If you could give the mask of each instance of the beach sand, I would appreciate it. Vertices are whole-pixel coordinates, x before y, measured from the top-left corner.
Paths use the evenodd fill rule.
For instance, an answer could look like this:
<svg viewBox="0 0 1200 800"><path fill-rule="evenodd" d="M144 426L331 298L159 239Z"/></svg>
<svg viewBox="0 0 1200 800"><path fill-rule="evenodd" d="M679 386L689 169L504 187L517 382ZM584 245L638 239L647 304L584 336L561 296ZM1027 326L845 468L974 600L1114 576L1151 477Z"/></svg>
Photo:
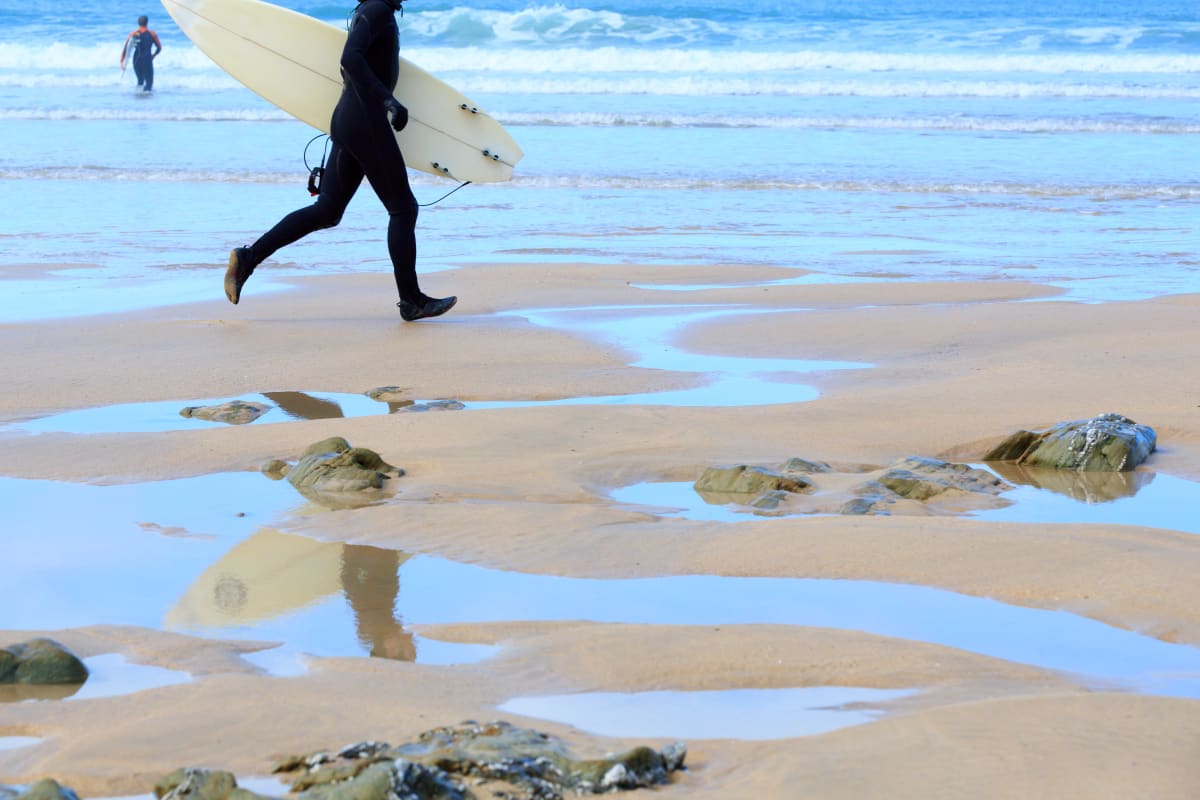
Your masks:
<svg viewBox="0 0 1200 800"><path fill-rule="evenodd" d="M390 275L353 275L298 279L293 291L257 295L252 280L236 309L221 298L215 273L212 302L0 327L7 392L0 394L0 421L11 422L79 408L288 390L354 393L396 384L416 398L482 401L551 400L687 389L705 382L697 373L632 367L629 351L581 332L534 325L514 311L590 307L617 326L666 306L734 305L765 312L715 318L679 330L673 346L711 355L862 362L866 367L794 375L821 393L810 402L722 407L605 404L499 408L144 433L90 434L1 432L0 476L115 484L257 469L271 458L294 459L308 444L333 435L374 450L406 472L385 504L286 522L285 530L324 541L368 545L514 572L581 578L684 576L853 579L930 587L1033 609L1059 609L1169 642L1200 646L1200 543L1193 534L1124 525L988 522L951 515L854 517L792 515L730 523L665 518L611 500L610 491L645 481L694 481L707 465L780 464L792 457L877 469L911 454L974 462L1009 433L1115 411L1156 429L1159 445L1147 468L1200 481L1200 403L1189 342L1200 321L1200 295L1099 304L1065 302L1054 289L1012 282L771 284L797 273L768 267L499 264L470 266L424 278L429 294L459 293L460 304L444 319L404 325L390 302ZM1200 796L1200 700L1100 688L1055 671L927 642L860 631L777 624L682 625L512 620L415 626L426 639L499 646L498 655L477 663L440 666L375 658L313 658L305 675L273 678L236 656L259 645L115 625L48 631L0 631L0 643L50 635L85 657L108 653L193 674L189 683L76 702L0 703L0 736L39 737L36 746L0 751L0 783L52 777L89 797L148 793L155 780L178 766L221 767L246 777L267 775L276 757L374 738L398 743L426 729L467 720L505 719L559 735L589 755L671 740L634 735L615 737L497 710L509 698L531 695L834 686L920 690L883 706L873 722L818 735L773 739L688 739L688 766L660 796L728 798L1192 798Z"/></svg>

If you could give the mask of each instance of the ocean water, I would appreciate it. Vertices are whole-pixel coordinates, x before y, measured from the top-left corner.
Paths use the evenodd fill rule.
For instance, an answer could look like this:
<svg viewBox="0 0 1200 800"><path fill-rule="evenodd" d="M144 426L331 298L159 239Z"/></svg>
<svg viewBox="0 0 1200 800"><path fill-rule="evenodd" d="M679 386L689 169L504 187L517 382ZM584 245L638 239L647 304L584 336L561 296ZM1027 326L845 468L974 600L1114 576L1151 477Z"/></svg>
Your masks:
<svg viewBox="0 0 1200 800"><path fill-rule="evenodd" d="M527 154L509 184L472 185L422 210L418 233L422 270L494 260L771 264L854 278L1031 279L1063 287L1081 301L1127 299L1200 290L1200 263L1194 226L1200 203L1195 153L1200 142L1200 6L1183 0L1065 0L1057 3L927 0L824 2L657 0L537 2L531 0L410 0L401 22L402 54L455 86L508 127ZM0 1L0 279L6 279L0 321L221 296L216 283L230 247L250 241L290 210L309 202L305 147L316 133L247 91L192 46L157 3ZM312 271L387 271L382 207L365 185L338 229L318 233L278 253L266 278ZM121 44L142 12L163 41L153 96L141 96L117 64ZM342 26L354 3L325 0L284 0L283 5ZM413 172L419 202L434 203L457 184ZM74 267L30 278L27 265ZM318 142L307 150L307 163L320 159Z"/></svg>

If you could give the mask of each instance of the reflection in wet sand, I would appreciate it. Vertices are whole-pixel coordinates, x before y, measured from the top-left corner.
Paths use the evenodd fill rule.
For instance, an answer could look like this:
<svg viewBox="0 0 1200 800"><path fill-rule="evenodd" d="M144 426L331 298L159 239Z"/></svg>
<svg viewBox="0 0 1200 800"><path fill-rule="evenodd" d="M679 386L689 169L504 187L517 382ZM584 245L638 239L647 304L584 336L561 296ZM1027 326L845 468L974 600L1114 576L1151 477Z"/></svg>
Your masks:
<svg viewBox="0 0 1200 800"><path fill-rule="evenodd" d="M302 420L310 420L340 418L345 416L340 405L335 401L322 399L307 393L295 391L282 391L278 392L264 392L262 396L269 400L293 419Z"/></svg>
<svg viewBox="0 0 1200 800"><path fill-rule="evenodd" d="M409 557L399 552L369 546L323 542L264 528L232 548L202 573L165 617L166 628L176 630L219 630L231 628L255 628L272 619L292 615L342 594L348 603L353 617L357 640L370 655L408 661L416 660L416 642L396 617L395 607L399 589L399 566Z"/></svg>
<svg viewBox="0 0 1200 800"><path fill-rule="evenodd" d="M313 511L286 482L271 481L255 471L121 485L95 485L0 477L0 498L10 530L37 532L32 536L12 537L4 542L5 589L23 603L0 604L0 630L53 630L106 624L186 630L203 636L282 643L245 658L273 674L296 674L307 669L300 655L357 656L369 654L441 664L474 662L494 655L495 647L441 642L410 635L394 612L399 572L408 556L379 548L316 541L267 527L272 521ZM176 530L190 535L146 535Z"/></svg>
<svg viewBox="0 0 1200 800"><path fill-rule="evenodd" d="M1146 471L1101 472L1097 471L1080 471L1027 466L1011 462L989 462L984 467L1011 483L1028 486L1056 493L1084 503L1100 503L1133 496L1155 479L1154 473Z"/></svg>
<svg viewBox="0 0 1200 800"><path fill-rule="evenodd" d="M354 615L359 640L372 656L407 661L416 661L416 647L412 634L408 633L396 617L396 604L399 593L399 566L410 557L397 551L367 546L344 544L341 555L341 585Z"/></svg>

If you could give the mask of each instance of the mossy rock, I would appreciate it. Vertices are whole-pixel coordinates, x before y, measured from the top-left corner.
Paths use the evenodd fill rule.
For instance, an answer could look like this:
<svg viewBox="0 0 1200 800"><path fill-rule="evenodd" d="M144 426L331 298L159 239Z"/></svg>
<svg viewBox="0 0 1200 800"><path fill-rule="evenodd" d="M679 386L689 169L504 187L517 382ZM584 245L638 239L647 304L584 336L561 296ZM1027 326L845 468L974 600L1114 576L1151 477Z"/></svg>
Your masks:
<svg viewBox="0 0 1200 800"><path fill-rule="evenodd" d="M39 685L66 684L82 684L88 679L89 671L82 661L64 646L51 639L40 638L5 648L0 653L7 652L8 656L0 655L0 682Z"/></svg>

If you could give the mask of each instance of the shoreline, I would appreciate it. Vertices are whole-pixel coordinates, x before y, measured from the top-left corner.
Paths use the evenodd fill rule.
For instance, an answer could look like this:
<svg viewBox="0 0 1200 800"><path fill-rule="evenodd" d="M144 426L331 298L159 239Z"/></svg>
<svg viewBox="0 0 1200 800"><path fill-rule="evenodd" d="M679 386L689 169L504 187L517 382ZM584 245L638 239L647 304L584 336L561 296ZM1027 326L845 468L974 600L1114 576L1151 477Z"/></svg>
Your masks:
<svg viewBox="0 0 1200 800"><path fill-rule="evenodd" d="M390 274L300 277L293 292L246 295L235 309L214 291L214 300L84 318L0 325L11 390L0 397L0 476L104 485L250 471L329 436L343 436L407 470L390 502L352 511L292 516L278 522L284 532L532 575L604 580L699 575L875 581L933 587L1032 609L1058 609L1184 647L1200 646L1200 591L1190 579L1200 565L1200 541L1193 534L1120 525L987 522L954 516L835 517L799 515L734 523L669 520L612 502L607 492L640 481L693 480L706 465L781 462L793 457L881 467L911 454L970 462L1009 433L1115 410L1157 430L1160 448L1141 469L1200 480L1200 417L1184 376L1194 369L1177 333L1196 327L1200 294L1103 304L1075 303L1038 284L988 281L757 285L796 271L766 267L503 264L466 266L428 276L426 291L460 294L460 305L444 319L405 325L382 295ZM115 651L134 661L191 671L190 683L71 703L0 704L0 736L44 736L54 743L0 751L0 784L52 777L88 796L139 793L175 767L200 764L262 776L272 756L376 738L395 740L464 719L510 719L603 752L646 742L641 736L607 738L567 725L495 711L504 700L524 694L846 686L921 689L916 697L887 703L881 719L821 735L763 741L689 740L689 770L663 791L677 797L918 796L954 794L946 780L977 797L1189 797L1200 784L1195 762L1200 700L1095 690L1061 673L921 641L803 625L659 625L515 620L411 625L430 639L502 646L489 661L443 666L369 658L312 658L308 674L284 678L254 674L236 654L251 645L113 624L45 632L88 656ZM774 374L775 383L814 386L820 396L807 402L719 407L621 404L475 409L126 434L21 433L6 423L72 409L286 390L355 393L393 384L418 397L470 401L541 400L687 390L704 380L689 372L627 366L635 350L574 327L550 328L521 319L522 310L577 308L613 327L666 306L739 308L748 312L698 322L663 340L681 351L733 358L855 361L865 368ZM1 644L35 635L9 625ZM707 287L691 291L646 288L688 282Z"/></svg>

